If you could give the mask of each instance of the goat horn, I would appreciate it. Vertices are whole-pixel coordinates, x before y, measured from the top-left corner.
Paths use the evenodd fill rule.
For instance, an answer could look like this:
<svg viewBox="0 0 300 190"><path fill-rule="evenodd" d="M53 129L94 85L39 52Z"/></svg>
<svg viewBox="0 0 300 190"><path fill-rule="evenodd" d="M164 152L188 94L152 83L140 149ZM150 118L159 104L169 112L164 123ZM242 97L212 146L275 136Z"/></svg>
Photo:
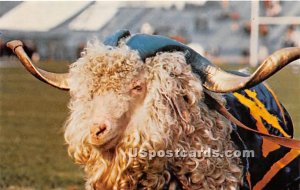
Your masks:
<svg viewBox="0 0 300 190"><path fill-rule="evenodd" d="M206 77L204 81L204 87L211 91L224 93L227 92L232 92L247 88L250 88L267 79L288 64L300 58L300 48L296 47L291 47L289 48L285 48L277 51L268 57L256 70L252 75L248 76L241 76L229 73L224 71L217 67L211 65L207 65L206 67L202 69L202 72L206 73Z"/></svg>
<svg viewBox="0 0 300 190"><path fill-rule="evenodd" d="M268 78L285 66L295 60L300 58L300 48L295 47L282 49L276 52L267 58L262 64L252 75L248 76L242 76L238 74L234 74L224 71L220 68L212 64L206 59L189 47L176 41L170 39L162 36L155 35L135 34L131 38L127 40L126 45L132 49L138 51L140 56L143 61L148 57L155 56L157 52L174 51L180 51L184 52L187 63L191 65L193 72L199 76L203 82L203 86L208 90L221 93L238 91L239 90L252 87Z"/></svg>
<svg viewBox="0 0 300 190"><path fill-rule="evenodd" d="M7 47L8 47L16 54L20 61L29 72L34 76L40 80L57 88L64 90L69 90L68 82L67 82L69 74L70 73L54 73L48 72L34 66L32 62L26 53L23 48L23 44L22 42L18 40L14 40L7 43Z"/></svg>

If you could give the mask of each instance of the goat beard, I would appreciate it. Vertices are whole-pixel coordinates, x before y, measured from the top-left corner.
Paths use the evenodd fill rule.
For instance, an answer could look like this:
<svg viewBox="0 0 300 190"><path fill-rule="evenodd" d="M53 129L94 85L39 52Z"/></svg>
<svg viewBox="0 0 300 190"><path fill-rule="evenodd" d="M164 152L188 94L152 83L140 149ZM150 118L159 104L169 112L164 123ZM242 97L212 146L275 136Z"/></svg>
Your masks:
<svg viewBox="0 0 300 190"><path fill-rule="evenodd" d="M148 152L156 152L160 150L166 150L172 138L168 138L166 131L162 131L162 127L155 119L147 118L149 119L144 119L138 123L134 121L127 126L127 130L118 144L114 149L108 150L103 150L90 145L86 145L85 148L90 149L84 152L89 152L90 155L84 164L87 175L87 189L136 189L138 185L143 186L150 187L154 189L161 189L166 182L165 176L162 175L167 171L167 158L161 157L150 158L147 156L140 157L137 153L142 150Z"/></svg>
<svg viewBox="0 0 300 190"><path fill-rule="evenodd" d="M170 182L170 171L174 172L178 179L194 189L206 187L213 188L236 188L241 181L242 168L239 164L239 158L179 158L155 157L151 159L148 157L133 157L133 150L139 151L144 150L148 152L152 151L157 152L161 150L198 150L209 147L222 151L229 150L235 150L229 136L230 132L230 126L222 120L218 114L210 111L205 105L199 106L191 106L189 110L193 124L187 124L181 120L177 110L167 106L164 113L159 113L158 109L152 109L150 114L144 114L140 112L144 117L148 115L149 117L138 122L134 121L129 124L128 129L124 136L114 150L105 151L89 145L89 157L84 164L87 175L87 189L137 189L137 187L146 187L152 189L162 189L164 185ZM142 118L138 114L136 118Z"/></svg>

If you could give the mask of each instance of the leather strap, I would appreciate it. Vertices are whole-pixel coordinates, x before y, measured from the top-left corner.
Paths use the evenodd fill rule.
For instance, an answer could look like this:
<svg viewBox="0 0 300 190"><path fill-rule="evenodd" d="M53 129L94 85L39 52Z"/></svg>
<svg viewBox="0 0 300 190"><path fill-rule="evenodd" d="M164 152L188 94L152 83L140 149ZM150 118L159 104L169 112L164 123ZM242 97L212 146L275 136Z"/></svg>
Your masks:
<svg viewBox="0 0 300 190"><path fill-rule="evenodd" d="M290 138L277 136L260 132L247 126L242 123L230 113L228 111L223 105L218 102L212 97L207 93L205 93L205 102L209 107L209 108L217 110L217 111L230 121L239 127L249 131L257 134L275 143L283 146L289 148L300 150L300 140L292 139Z"/></svg>

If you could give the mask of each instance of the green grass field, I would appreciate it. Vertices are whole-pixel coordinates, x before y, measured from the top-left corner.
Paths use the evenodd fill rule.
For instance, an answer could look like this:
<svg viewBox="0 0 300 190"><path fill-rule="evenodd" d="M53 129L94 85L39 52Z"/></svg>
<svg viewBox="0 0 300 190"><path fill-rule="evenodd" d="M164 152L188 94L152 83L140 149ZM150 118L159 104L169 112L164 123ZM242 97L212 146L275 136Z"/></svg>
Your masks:
<svg viewBox="0 0 300 190"><path fill-rule="evenodd" d="M72 160L67 156L67 148L64 143L63 134L63 125L68 113L67 108L67 104L69 97L68 92L61 91L53 88L37 80L21 67L14 68L0 68L0 89L1 93L0 98L0 189L24 189L84 189L84 174L79 167L73 164ZM277 94L292 116L295 126L297 126L296 137L300 139L300 77L299 73L294 73L292 68L288 67L267 81ZM51 71L63 71L67 70L67 63L55 63L45 62L39 66Z"/></svg>
<svg viewBox="0 0 300 190"><path fill-rule="evenodd" d="M1 125L0 132L0 155L1 153L0 169L1 173L0 178L0 189L12 186L33 187L36 189L54 189L58 188L69 189L73 189L79 187L78 189L83 189L83 173L79 167L74 165L71 159L68 157L63 137L63 129L62 127L67 116L67 104L69 97L68 92L60 91L42 83L37 80L21 68L0 68L1 84L1 108L0 121ZM50 70L54 71L51 67L56 68L56 71L66 70L66 64L62 63L55 64L45 63L44 65Z"/></svg>

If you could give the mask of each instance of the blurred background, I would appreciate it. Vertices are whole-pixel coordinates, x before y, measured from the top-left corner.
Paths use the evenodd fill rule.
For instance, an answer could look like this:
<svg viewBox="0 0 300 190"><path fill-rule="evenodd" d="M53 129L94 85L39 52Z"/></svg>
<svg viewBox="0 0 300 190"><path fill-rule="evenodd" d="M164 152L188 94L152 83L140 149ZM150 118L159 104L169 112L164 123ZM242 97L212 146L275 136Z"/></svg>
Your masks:
<svg viewBox="0 0 300 190"><path fill-rule="evenodd" d="M300 1L262 1L258 2L242 1L194 1L190 2L182 1L175 2L155 1L148 1L144 2L134 1L111 2L89 1L64 2L30 1L24 2L0 1L0 153L0 189L73 189L84 189L83 173L79 166L75 166L67 154L67 149L63 137L63 125L68 114L67 105L69 97L68 93L50 87L32 77L21 65L9 49L5 45L7 41L15 39L22 40L25 45L25 50L32 59L40 67L48 71L63 72L68 70L68 66L78 58L87 41L95 39L103 40L106 36L120 29L128 29L133 33L142 33L164 35L188 45L222 68L234 70L249 67L252 71L264 59L276 50L285 47L300 46ZM285 68L267 81L274 90L291 115L295 126L295 136L300 140L300 62L295 62Z"/></svg>

